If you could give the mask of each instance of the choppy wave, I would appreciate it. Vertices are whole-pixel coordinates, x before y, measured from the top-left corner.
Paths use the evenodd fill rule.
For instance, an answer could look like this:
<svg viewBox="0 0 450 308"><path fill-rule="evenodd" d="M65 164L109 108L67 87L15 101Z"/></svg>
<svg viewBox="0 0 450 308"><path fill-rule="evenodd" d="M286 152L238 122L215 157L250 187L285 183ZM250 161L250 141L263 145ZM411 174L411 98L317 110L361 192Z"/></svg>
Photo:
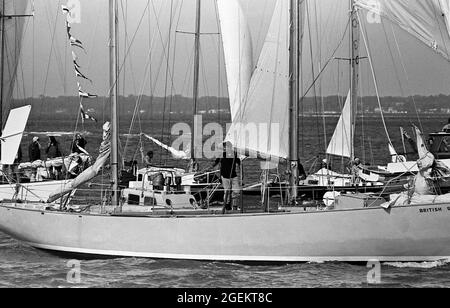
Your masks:
<svg viewBox="0 0 450 308"><path fill-rule="evenodd" d="M429 269L438 268L446 266L450 264L450 259L445 259L447 260L442 260L426 262L388 262L383 265L388 266L398 268L412 268Z"/></svg>

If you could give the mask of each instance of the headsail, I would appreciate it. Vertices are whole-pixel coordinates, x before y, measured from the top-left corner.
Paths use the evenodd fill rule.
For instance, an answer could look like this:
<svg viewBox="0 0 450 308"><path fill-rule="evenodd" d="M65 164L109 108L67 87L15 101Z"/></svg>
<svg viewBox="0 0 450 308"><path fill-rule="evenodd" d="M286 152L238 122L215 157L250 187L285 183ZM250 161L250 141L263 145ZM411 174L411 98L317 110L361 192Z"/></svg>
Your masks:
<svg viewBox="0 0 450 308"><path fill-rule="evenodd" d="M76 178L54 193L50 195L49 200L46 202L51 203L66 195L70 193L84 184L95 178L108 160L110 156L111 152L111 130L110 123L106 122L103 127L103 141L100 147L99 155L96 161L92 166L87 169Z"/></svg>
<svg viewBox="0 0 450 308"><path fill-rule="evenodd" d="M399 155L395 149L392 144L388 144L389 151L391 158L392 163L404 163L407 161L404 155Z"/></svg>
<svg viewBox="0 0 450 308"><path fill-rule="evenodd" d="M327 150L327 154L342 157L351 158L352 154L353 141L351 139L352 134L351 103L350 97L350 92L349 92L340 118L335 130L334 134L330 142Z"/></svg>
<svg viewBox="0 0 450 308"><path fill-rule="evenodd" d="M356 4L361 8L368 10L372 13L388 19L437 52L450 62L450 2L447 0L388 0L356 0Z"/></svg>
<svg viewBox="0 0 450 308"><path fill-rule="evenodd" d="M26 126L31 110L31 106L26 106L11 110L2 135L1 140L1 163L5 165L10 165L14 163L17 154L19 149Z"/></svg>
<svg viewBox="0 0 450 308"><path fill-rule="evenodd" d="M4 20L5 24L5 38L4 55L0 55L4 60L5 65L3 69L4 76L3 85L3 110L9 110L10 102L13 95L21 50L25 18L7 18ZM0 1L0 12L4 15L26 15L28 6L30 0L5 0L5 1ZM3 7L3 2L4 2L5 7Z"/></svg>
<svg viewBox="0 0 450 308"><path fill-rule="evenodd" d="M241 7L239 0L219 0L217 1L225 59L230 104L232 120L235 119L240 106L244 102L248 92L253 69L253 59L252 42L249 27L246 16Z"/></svg>
<svg viewBox="0 0 450 308"><path fill-rule="evenodd" d="M227 139L236 148L241 152L267 158L273 157L280 158L287 158L289 153L289 33L289 0L278 0L258 63L252 77L246 101L241 106L228 132Z"/></svg>

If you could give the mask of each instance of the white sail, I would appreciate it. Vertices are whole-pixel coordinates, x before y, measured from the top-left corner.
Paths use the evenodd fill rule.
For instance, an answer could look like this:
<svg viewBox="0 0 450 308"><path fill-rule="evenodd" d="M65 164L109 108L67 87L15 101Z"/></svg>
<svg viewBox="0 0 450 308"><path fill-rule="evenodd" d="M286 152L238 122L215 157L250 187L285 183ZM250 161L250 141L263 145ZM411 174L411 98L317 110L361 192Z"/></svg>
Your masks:
<svg viewBox="0 0 450 308"><path fill-rule="evenodd" d="M19 147L21 143L22 139L31 110L31 106L26 106L11 110L2 135L1 140L1 163L4 165L10 165L14 163Z"/></svg>
<svg viewBox="0 0 450 308"><path fill-rule="evenodd" d="M351 106L350 93L349 91L341 116L337 125L333 136L330 142L327 150L327 154L342 157L351 158L352 154L352 131Z"/></svg>
<svg viewBox="0 0 450 308"><path fill-rule="evenodd" d="M389 151L392 161L392 163L404 163L407 161L405 156L401 155L399 155L395 149L392 144L388 144Z"/></svg>
<svg viewBox="0 0 450 308"><path fill-rule="evenodd" d="M279 158L287 158L289 151L289 35L289 0L278 0L274 12L266 39L256 68L252 77L248 94L246 101L241 106L228 132L227 139L236 148L241 152L266 158L274 157Z"/></svg>
<svg viewBox="0 0 450 308"><path fill-rule="evenodd" d="M241 7L239 0L218 0L217 2L225 59L225 63L227 75L228 89L232 120L235 119L240 106L244 101L247 95L253 70L253 58L252 41L246 16Z"/></svg>
<svg viewBox="0 0 450 308"><path fill-rule="evenodd" d="M389 20L403 29L450 61L450 0L387 0L356 0L356 4L361 8L365 9L376 16L380 16ZM377 19L369 16L368 19L376 20Z"/></svg>
<svg viewBox="0 0 450 308"><path fill-rule="evenodd" d="M14 90L20 56L25 19L24 17L20 17L16 18L5 18L5 38L4 55L0 55L0 57L4 57L4 67L2 69L4 74L3 87L3 110L9 110L10 103ZM27 10L30 0L5 0L4 3L5 7L3 9L3 1L0 1L0 12L4 15L23 15L27 14ZM2 115L4 119L6 117Z"/></svg>

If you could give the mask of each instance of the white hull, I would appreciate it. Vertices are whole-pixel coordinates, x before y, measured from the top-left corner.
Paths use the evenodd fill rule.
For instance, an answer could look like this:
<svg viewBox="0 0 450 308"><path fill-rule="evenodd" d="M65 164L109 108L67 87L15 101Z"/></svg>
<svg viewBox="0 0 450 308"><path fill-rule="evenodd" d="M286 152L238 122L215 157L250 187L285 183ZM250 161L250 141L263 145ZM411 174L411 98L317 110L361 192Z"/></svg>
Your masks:
<svg viewBox="0 0 450 308"><path fill-rule="evenodd" d="M65 185L69 181L45 181L43 182L38 182L26 183L20 184L18 191L16 189L16 185L12 185L8 184L0 185L0 200L10 200L14 198L24 201L31 202L46 202L48 199L51 193L53 193Z"/></svg>
<svg viewBox="0 0 450 308"><path fill-rule="evenodd" d="M267 214L174 216L125 217L75 214L34 210L0 206L0 230L19 240L37 248L61 252L111 256L223 261L256 261L293 262L316 261L365 261L369 260L390 261L430 261L450 258L450 205L441 205L397 207L387 211L381 208L369 208L353 210Z"/></svg>

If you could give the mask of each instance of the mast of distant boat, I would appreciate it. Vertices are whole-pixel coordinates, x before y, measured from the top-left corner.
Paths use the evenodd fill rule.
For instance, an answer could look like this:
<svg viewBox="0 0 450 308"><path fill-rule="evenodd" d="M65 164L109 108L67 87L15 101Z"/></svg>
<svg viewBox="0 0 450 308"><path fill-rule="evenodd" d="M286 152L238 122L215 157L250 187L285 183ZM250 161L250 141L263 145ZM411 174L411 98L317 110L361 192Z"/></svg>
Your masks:
<svg viewBox="0 0 450 308"><path fill-rule="evenodd" d="M111 178L112 186L112 206L119 207L119 154L118 150L119 138L118 104L118 50L117 46L118 40L118 9L117 0L109 0L109 18L110 36L109 40L110 60L110 93L111 115L111 164L112 180Z"/></svg>
<svg viewBox="0 0 450 308"><path fill-rule="evenodd" d="M354 144L355 136L355 129L357 109L358 98L359 72L359 65L360 57L359 53L360 29L356 4L354 0L350 0L351 10L351 43L351 57L350 61L351 69L351 96L350 100L351 108L351 127L350 131L351 153L351 161L355 161L355 148Z"/></svg>
<svg viewBox="0 0 450 308"><path fill-rule="evenodd" d="M298 193L297 189L299 182L299 154L298 147L299 125L298 116L299 118L299 42L300 44L299 35L299 7L300 5L299 0L290 0L290 35L289 66L289 72L290 78L289 85L290 107L289 109L290 113L290 153L289 157L290 167L290 174L289 181L291 202L295 203L298 197Z"/></svg>

